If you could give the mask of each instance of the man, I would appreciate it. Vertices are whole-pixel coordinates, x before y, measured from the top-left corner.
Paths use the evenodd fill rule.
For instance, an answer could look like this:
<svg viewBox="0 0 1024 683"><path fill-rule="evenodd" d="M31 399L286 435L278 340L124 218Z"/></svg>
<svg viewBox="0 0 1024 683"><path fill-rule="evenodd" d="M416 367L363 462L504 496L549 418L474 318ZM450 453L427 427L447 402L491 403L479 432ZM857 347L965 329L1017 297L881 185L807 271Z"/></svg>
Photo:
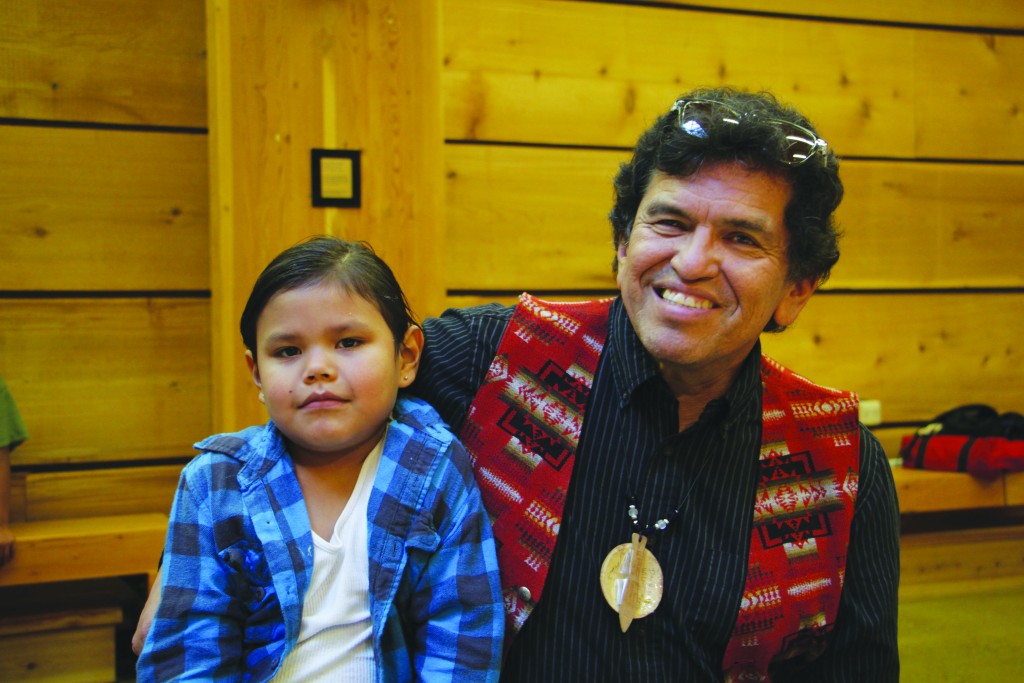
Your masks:
<svg viewBox="0 0 1024 683"><path fill-rule="evenodd" d="M759 335L791 325L839 257L833 214L843 195L835 157L804 117L767 96L717 89L687 93L645 133L615 179L616 203L611 213L619 297L612 301L552 305L526 297L514 308L493 305L451 311L425 322L426 348L414 390L434 404L470 449L497 539L508 625L502 681L898 681L896 622L899 563L898 508L888 463L879 442L856 421L856 397L814 385L761 356Z"/></svg>
<svg viewBox="0 0 1024 683"><path fill-rule="evenodd" d="M426 352L415 390L435 405L470 449L498 539L510 643L502 681L795 681L898 681L896 622L899 565L898 508L886 456L876 439L856 421L856 397L816 386L761 357L759 334L790 326L839 257L832 215L843 195L835 157L802 116L767 96L718 89L685 95L640 138L633 159L618 172L612 218L619 297L611 302L556 306L525 297L515 309L494 305L447 313L425 323Z"/></svg>

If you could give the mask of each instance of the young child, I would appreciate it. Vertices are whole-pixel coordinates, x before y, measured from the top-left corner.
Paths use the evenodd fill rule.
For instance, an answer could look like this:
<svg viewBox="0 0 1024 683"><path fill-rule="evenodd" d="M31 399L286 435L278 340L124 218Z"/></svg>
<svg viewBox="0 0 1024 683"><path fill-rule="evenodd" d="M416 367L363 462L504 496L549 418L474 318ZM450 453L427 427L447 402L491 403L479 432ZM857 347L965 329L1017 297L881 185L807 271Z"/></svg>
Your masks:
<svg viewBox="0 0 1024 683"><path fill-rule="evenodd" d="M172 510L162 569L161 601L138 663L138 680L199 679L207 680L396 681L497 681L504 623L494 542L466 452L429 404L398 395L415 377L424 338L389 267L364 244L318 236L282 252L258 277L240 320L245 357L271 422L235 433L212 436L195 445L202 452L183 471Z"/></svg>

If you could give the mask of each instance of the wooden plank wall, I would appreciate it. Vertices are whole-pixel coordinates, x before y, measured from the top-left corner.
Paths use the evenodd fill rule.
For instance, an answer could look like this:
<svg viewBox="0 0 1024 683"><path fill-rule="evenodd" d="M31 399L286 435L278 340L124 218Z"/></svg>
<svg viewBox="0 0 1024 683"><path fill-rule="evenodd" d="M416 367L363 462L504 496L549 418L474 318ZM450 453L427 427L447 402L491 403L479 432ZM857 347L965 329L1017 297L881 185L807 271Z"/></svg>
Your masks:
<svg viewBox="0 0 1024 683"><path fill-rule="evenodd" d="M1024 410L1024 270L1018 261L1024 247L1024 70L1024 9L1015 0L968 5L956 2L760 2L733 0L675 3L585 2L549 0L444 1L444 92L448 194L447 285L452 306L512 297L523 289L556 297L613 291L611 234L606 215L611 206L611 178L639 134L685 90L705 84L770 90L808 114L841 157L847 192L838 216L846 234L833 276L788 332L763 338L768 353L817 381L858 391L863 398L880 400L883 424L876 431L893 455L901 436L946 409L969 402L989 403L1001 410Z"/></svg>
<svg viewBox="0 0 1024 683"><path fill-rule="evenodd" d="M9 0L0 9L0 369L27 423L31 438L12 455L16 478L13 519L28 520L147 511L167 513L180 466L191 454L191 443L210 429L209 216L207 162L205 24L203 0L154 0L142 4L128 0Z"/></svg>
<svg viewBox="0 0 1024 683"><path fill-rule="evenodd" d="M1024 217L1023 13L1015 0L969 6L954 2L753 2L749 0L647 3L552 0L442 0L440 77L445 145L445 225L432 228L444 238L446 305L510 299L524 288L553 297L611 292L610 179L640 131L681 92L704 83L770 89L807 112L842 156L848 195L839 215L847 234L834 276L792 330L765 340L769 351L799 371L882 402L882 437L891 448L902 434L948 407L979 400L1007 410L1024 408L1021 355L1024 272L1016 263L1024 238L1017 227ZM196 437L212 429L210 267L205 12L203 0L94 0L9 0L0 13L0 368L24 412L33 438L14 454L22 490L51 491L85 507L100 504L87 488L102 477L98 491L117 491L112 482L139 464L153 463L165 488ZM74 508L47 503L34 507L40 515L67 515ZM402 239L381 238L405 260ZM317 44L303 37L281 50ZM168 493L151 505L165 510ZM373 107L354 98L348 107ZM294 178L280 192L295 192Z"/></svg>

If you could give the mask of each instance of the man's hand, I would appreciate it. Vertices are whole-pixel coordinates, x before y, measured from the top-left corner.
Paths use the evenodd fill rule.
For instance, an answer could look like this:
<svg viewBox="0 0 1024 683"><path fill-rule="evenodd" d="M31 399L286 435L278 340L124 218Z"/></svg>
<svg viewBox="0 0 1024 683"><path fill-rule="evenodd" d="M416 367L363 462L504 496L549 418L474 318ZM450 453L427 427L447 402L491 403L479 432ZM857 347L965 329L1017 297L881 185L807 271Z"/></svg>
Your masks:
<svg viewBox="0 0 1024 683"><path fill-rule="evenodd" d="M2 566L14 558L14 552L15 540L13 532L8 527L4 526L0 528L0 566Z"/></svg>

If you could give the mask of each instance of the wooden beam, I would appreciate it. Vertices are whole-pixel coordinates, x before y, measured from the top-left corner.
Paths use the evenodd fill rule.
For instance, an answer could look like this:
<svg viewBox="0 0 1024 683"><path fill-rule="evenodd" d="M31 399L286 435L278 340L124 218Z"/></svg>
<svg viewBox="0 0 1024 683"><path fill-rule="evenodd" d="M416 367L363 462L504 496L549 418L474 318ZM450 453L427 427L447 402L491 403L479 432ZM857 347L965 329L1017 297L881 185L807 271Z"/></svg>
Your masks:
<svg viewBox="0 0 1024 683"><path fill-rule="evenodd" d="M298 3L282 0L254 3L237 0L207 0L208 23L211 156L214 422L218 429L233 429L265 420L264 412L252 398L237 330L239 316L256 276L276 253L312 234L329 233L370 242L395 271L415 309L423 315L439 310L444 288L439 279L443 249L443 140L440 103L440 26L438 1L354 0L338 3ZM362 151L362 202L360 208L316 208L311 205L310 149L335 148Z"/></svg>

